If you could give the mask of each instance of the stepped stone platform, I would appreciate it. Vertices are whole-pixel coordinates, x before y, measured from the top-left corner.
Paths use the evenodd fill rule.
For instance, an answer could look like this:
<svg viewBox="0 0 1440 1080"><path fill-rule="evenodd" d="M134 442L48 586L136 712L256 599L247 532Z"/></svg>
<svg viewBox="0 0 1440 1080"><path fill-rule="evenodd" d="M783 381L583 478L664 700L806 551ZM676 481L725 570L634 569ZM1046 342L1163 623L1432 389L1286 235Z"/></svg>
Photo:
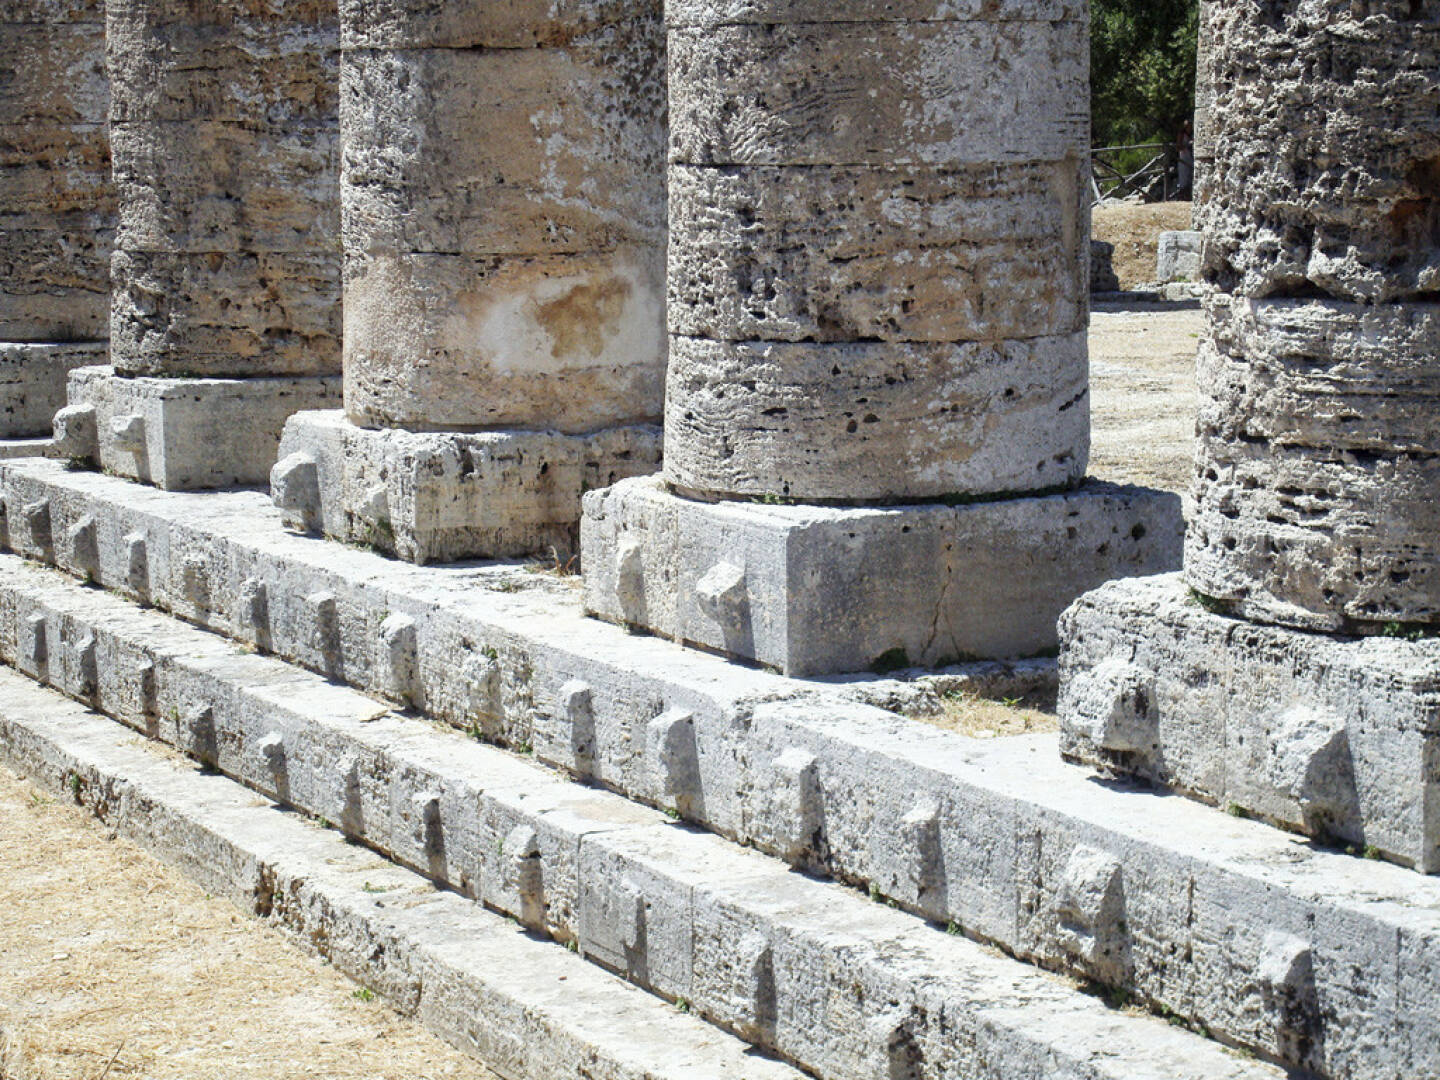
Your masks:
<svg viewBox="0 0 1440 1080"><path fill-rule="evenodd" d="M978 657L1029 657L1057 648L1056 619L1075 596L1115 577L1168 572L1180 565L1184 528L1180 497L1164 491L1091 482L1069 493L949 506L939 503L893 507L853 508L676 499L660 477L625 481L587 496L581 534L586 560L585 610L615 623L640 626L670 639L757 661L794 677L889 667L940 666Z"/></svg>
<svg viewBox="0 0 1440 1080"><path fill-rule="evenodd" d="M37 343L0 341L0 439L22 439L48 436L52 428L52 419L56 411L64 406L67 378L72 369L105 363L109 345L103 341Z"/></svg>
<svg viewBox="0 0 1440 1080"><path fill-rule="evenodd" d="M561 942L575 942L580 954L823 1077L886 1075L899 1063L917 1078L960 1075L1043 1076L1052 1063L1092 1076L1233 1077L1275 1075L1153 1018L1118 1015L1067 982L1012 961L850 890L790 874L783 863L674 824L658 811L567 781L528 761L388 710L383 704L270 658L238 653L230 642L145 610L0 558L1 606L13 617L0 626L0 657L271 797L328 821L378 851Z"/></svg>
<svg viewBox="0 0 1440 1080"><path fill-rule="evenodd" d="M1277 830L1189 801L1095 779L1060 760L1054 735L984 742L962 738L857 703L853 686L772 675L583 619L569 584L504 565L422 569L287 533L259 493L171 494L34 461L2 467L8 546L334 679L412 706L590 782L801 867L869 888L909 911L1036 962L1110 984L1255 1053L1327 1076L1408 1077L1440 1071L1432 986L1440 967L1440 880L1318 848ZM43 625L49 676L73 693L103 691L118 714L144 700L147 663L166 702L148 724L203 755L210 730L236 732L213 744L239 772L277 794L280 774L294 796L314 791L333 820L345 822L346 800L368 799L365 776L405 777L385 810L361 811L364 828L395 829L397 856L433 874L434 838L473 835L448 791L454 753L388 749L359 716L389 716L374 700L319 710L342 728L318 727L294 672L179 625L8 559L0 611L14 611L16 656L35 655L35 630ZM618 970L625 934L638 939L643 920L626 914L611 954ZM549 827L535 830L536 858L544 861ZM626 821L659 821L617 801ZM564 896L564 874L541 879Z"/></svg>
<svg viewBox="0 0 1440 1080"><path fill-rule="evenodd" d="M0 754L9 766L90 808L101 820L187 872L207 889L283 929L391 1003L507 1077L535 1080L585 1076L603 1080L800 1080L801 1072L755 1054L746 1044L597 968L454 893L436 889L424 877L387 863L365 848L345 843L340 834L285 812L230 781L156 754L111 721L65 701L12 672L0 670Z"/></svg>

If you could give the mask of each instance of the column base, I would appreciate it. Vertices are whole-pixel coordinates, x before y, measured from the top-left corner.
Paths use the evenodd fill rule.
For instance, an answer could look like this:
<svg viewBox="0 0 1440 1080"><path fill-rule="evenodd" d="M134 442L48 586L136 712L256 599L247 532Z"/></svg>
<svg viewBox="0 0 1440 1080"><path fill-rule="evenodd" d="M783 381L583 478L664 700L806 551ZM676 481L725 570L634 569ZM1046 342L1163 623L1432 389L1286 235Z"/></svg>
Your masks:
<svg viewBox="0 0 1440 1080"><path fill-rule="evenodd" d="M1091 482L1070 493L949 507L935 504L889 508L834 508L737 502L705 503L673 495L658 478L629 481L586 497L582 533L585 607L590 614L771 667L794 677L1042 655L1057 647L1056 619L1073 597L1116 576L1158 573L1179 567L1183 529L1180 497L1165 492Z"/></svg>
<svg viewBox="0 0 1440 1080"><path fill-rule="evenodd" d="M21 342L0 342L0 440L32 439L50 436L54 414L66 404L67 377L74 368L106 363L109 342L101 341L43 343Z"/></svg>
<svg viewBox="0 0 1440 1080"><path fill-rule="evenodd" d="M98 466L103 471L173 491L263 485L275 461L285 420L294 412L337 404L341 399L341 377L330 376L218 379L119 377L111 367L86 367L71 372L68 391L69 405L55 416L55 430L61 456Z"/></svg>
<svg viewBox="0 0 1440 1080"><path fill-rule="evenodd" d="M1151 579L1113 583L1082 598L1062 618L1060 714L1064 757L1115 774L1138 777L1324 840L1352 844L1428 873L1440 872L1440 639L1357 638L1257 624L1207 611L1176 574Z"/></svg>
<svg viewBox="0 0 1440 1080"><path fill-rule="evenodd" d="M514 558L537 554L567 562L576 551L582 494L660 469L662 437L658 426L639 424L575 436L548 431L430 432L362 428L348 421L340 410L298 414L287 422L271 489L289 527L368 546L417 564L485 558Z"/></svg>

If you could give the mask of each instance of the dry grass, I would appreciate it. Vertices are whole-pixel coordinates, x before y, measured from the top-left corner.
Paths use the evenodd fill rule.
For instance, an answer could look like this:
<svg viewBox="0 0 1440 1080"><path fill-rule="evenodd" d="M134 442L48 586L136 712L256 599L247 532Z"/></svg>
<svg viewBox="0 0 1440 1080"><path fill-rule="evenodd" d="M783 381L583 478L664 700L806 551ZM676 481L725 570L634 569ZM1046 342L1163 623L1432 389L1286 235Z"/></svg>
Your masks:
<svg viewBox="0 0 1440 1080"><path fill-rule="evenodd" d="M1187 230L1191 228L1191 205L1188 201L1150 204L1123 204L1098 207L1093 214L1093 237L1116 245L1113 264L1122 289L1130 290L1155 283L1159 233L1167 231Z"/></svg>
<svg viewBox="0 0 1440 1080"><path fill-rule="evenodd" d="M440 1077L493 1080L493 1075L376 1000L356 998L357 986L277 933L202 890L125 839L112 838L85 811L47 796L0 768L0 1068L0 1080L293 1080L323 1077L327 1080L423 1080Z"/></svg>
<svg viewBox="0 0 1440 1080"><path fill-rule="evenodd" d="M997 701L966 694L952 694L943 698L943 713L917 718L938 727L971 737L984 738L1010 737L1058 730L1058 721L1053 711L1039 708L1036 703L1023 698Z"/></svg>

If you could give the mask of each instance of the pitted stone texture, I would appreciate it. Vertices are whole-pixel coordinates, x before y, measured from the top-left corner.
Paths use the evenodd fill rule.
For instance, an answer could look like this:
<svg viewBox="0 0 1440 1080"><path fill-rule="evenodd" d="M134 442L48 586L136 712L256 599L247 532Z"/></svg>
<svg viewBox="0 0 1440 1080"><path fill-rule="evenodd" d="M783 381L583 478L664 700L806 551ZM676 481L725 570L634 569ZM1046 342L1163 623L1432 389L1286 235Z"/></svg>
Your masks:
<svg viewBox="0 0 1440 1080"><path fill-rule="evenodd" d="M98 450L94 464L104 470L168 490L194 490L265 484L274 463L284 422L294 412L337 405L340 397L340 380L335 376L229 380L136 378L119 376L109 367L78 368L71 374L68 395L71 406L92 407Z"/></svg>
<svg viewBox="0 0 1440 1080"><path fill-rule="evenodd" d="M662 414L665 361L663 255L658 249L632 249L590 254L521 257L430 254L350 253L346 263L344 358L346 412L357 425L421 431L529 428L579 434L628 423L654 421Z"/></svg>
<svg viewBox="0 0 1440 1080"><path fill-rule="evenodd" d="M1179 576L1167 575L1152 580L1116 582L1083 597L1062 618L1061 691L1062 750L1069 758L1173 787L1328 840L1365 846L1427 873L1440 872L1440 640L1351 639L1249 623L1206 611L1189 596ZM1120 707L1139 737L1116 742L1112 709ZM1124 679L1108 678L1106 665L1121 661L1128 667Z"/></svg>
<svg viewBox="0 0 1440 1080"><path fill-rule="evenodd" d="M666 229L664 49L657 9L613 30L619 40L579 47L481 49L347 50L342 68L345 244L347 251L435 252L457 254L597 253L628 244L662 249Z"/></svg>
<svg viewBox="0 0 1440 1080"><path fill-rule="evenodd" d="M1362 306L1330 301L1248 301L1219 298L1209 304L1214 341L1201 345L1197 504L1188 536L1186 570L1190 585L1247 617L1318 629L1378 630L1385 623L1435 623L1440 621L1440 436L1435 423L1440 398L1440 304Z"/></svg>
<svg viewBox="0 0 1440 1080"><path fill-rule="evenodd" d="M696 165L956 165L1057 161L1086 155L1089 135L1085 23L1079 19L1060 22L834 22L777 26L755 25L690 28L672 25L669 37L670 127L671 161Z"/></svg>
<svg viewBox="0 0 1440 1080"><path fill-rule="evenodd" d="M1197 282L1200 278L1204 234L1196 231L1186 230L1182 231L1167 231L1159 234L1157 253L1156 281L1162 284L1173 282Z"/></svg>
<svg viewBox="0 0 1440 1080"><path fill-rule="evenodd" d="M306 252L150 253L118 250L113 257L112 363L124 375L233 378L278 376L339 375L341 314L339 302L340 258L336 252Z"/></svg>
<svg viewBox="0 0 1440 1080"><path fill-rule="evenodd" d="M653 426L609 428L588 436L565 436L552 431L430 434L363 429L350 424L340 411L294 415L286 425L279 452L280 468L293 454L315 463L316 502L310 507L276 497L290 526L353 543L363 543L419 564L477 558L505 558L537 554L565 561L577 550L582 493L659 470L662 434Z"/></svg>
<svg viewBox="0 0 1440 1080"><path fill-rule="evenodd" d="M1085 952L1108 964L1105 951L1085 949L1070 855L1085 846L1120 863L1126 936L1118 957L1135 994L1241 1044L1329 1075L1401 1080L1440 1074L1440 1017L1432 987L1440 964L1440 879L1353 857L1188 800L1108 783L1060 761L1056 736L976 741L853 703L849 686L800 682L583 618L566 583L499 564L418 568L365 551L294 535L261 492L168 493L105 476L32 460L2 468L9 546L257 648L381 696L390 692L389 650L378 647L386 620L400 614L416 623L416 708L493 741L533 747L536 758L644 802L661 802L659 751L684 741L651 739L652 725L666 713L690 713L700 796L686 803L693 822L846 881L871 882L903 907L1056 969L1077 970ZM1257 972L1279 968L1285 952L1266 945L1274 933L1312 942L1314 991L1326 1008L1295 1025L1284 988L1263 986ZM72 554L68 538L89 519L94 525L99 567ZM52 549L35 546L25 509L47 499ZM754 947L737 948L736 990L765 969ZM148 545L148 575L137 576L133 548ZM338 753L324 759L348 777Z"/></svg>
<svg viewBox="0 0 1440 1080"><path fill-rule="evenodd" d="M677 488L691 492L786 497L804 501L885 502L940 498L960 494L1039 491L1071 485L1084 477L1089 451L1088 364L1084 333L1030 340L947 344L718 342L677 336L671 339L666 422L666 476Z"/></svg>
<svg viewBox="0 0 1440 1080"><path fill-rule="evenodd" d="M1072 494L955 507L932 506L865 510L695 502L671 494L657 480L637 480L588 495L582 528L586 609L601 617L766 664L794 677L866 670L876 667L939 666L965 658L1021 657L1055 648L1055 620L1071 598L1115 576L1157 573L1178 566L1182 525L1178 496L1141 489L1091 485Z"/></svg>
<svg viewBox="0 0 1440 1080"><path fill-rule="evenodd" d="M657 0L512 0L503 4L457 4L441 0L340 0L345 49L382 48L539 48L593 44L625 34L635 23L659 17Z"/></svg>
<svg viewBox="0 0 1440 1080"><path fill-rule="evenodd" d="M784 25L798 23L989 21L1069 21L1085 17L1086 8L1075 0L709 0L707 0L669 0L666 15L669 25L711 27L733 24Z"/></svg>
<svg viewBox="0 0 1440 1080"><path fill-rule="evenodd" d="M699 168L677 165L670 169L669 329L673 334L724 340L953 342L1032 338L1083 331L1086 321L1083 246L1086 216L1080 160L1072 158L1056 163L958 168L913 167Z"/></svg>
<svg viewBox="0 0 1440 1080"><path fill-rule="evenodd" d="M108 261L113 223L108 137L105 125L110 97L105 65L104 11L100 4L28 3L0 6L0 224L0 341L64 341L104 338L108 305Z"/></svg>
<svg viewBox="0 0 1440 1080"><path fill-rule="evenodd" d="M1284 6L1236 2L1215 3L1212 10L1215 164L1208 172L1198 225L1207 235L1206 279L1238 294L1255 298L1321 291L1335 298L1375 303L1435 292L1440 286L1440 256L1434 240L1440 221L1440 5L1432 0L1357 2L1350 0L1303 0Z"/></svg>
<svg viewBox="0 0 1440 1080"><path fill-rule="evenodd" d="M16 343L0 342L0 439L49 435L54 414L65 405L68 373L75 368L106 363L107 345L103 342L44 343Z"/></svg>
<svg viewBox="0 0 1440 1080"><path fill-rule="evenodd" d="M119 204L117 247L132 252L248 253L334 251L339 228L338 133L332 126L257 131L234 123L199 120L174 122L114 124L112 128L114 179Z"/></svg>

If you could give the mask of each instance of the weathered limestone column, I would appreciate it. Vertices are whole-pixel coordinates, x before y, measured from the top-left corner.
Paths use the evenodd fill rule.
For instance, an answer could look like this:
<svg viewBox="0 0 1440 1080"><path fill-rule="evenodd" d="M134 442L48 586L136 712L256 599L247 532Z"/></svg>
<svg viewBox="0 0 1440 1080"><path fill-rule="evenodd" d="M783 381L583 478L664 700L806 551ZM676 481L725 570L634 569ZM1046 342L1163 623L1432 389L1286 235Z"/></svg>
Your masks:
<svg viewBox="0 0 1440 1080"><path fill-rule="evenodd" d="M802 674L1041 652L1054 646L1054 619L1068 596L1118 573L1152 570L1179 556L1173 502L1080 484L1087 461L1088 86L1085 5L1071 0L1009 0L998 3L736 0L671 0L667 7L670 60L670 347L663 479L627 483L588 499L584 538L587 605L593 613Z"/></svg>
<svg viewBox="0 0 1440 1080"><path fill-rule="evenodd" d="M100 0L26 0L0 7L0 456L38 450L34 438L49 434L53 414L64 404L67 373L75 367L104 362L108 332L109 252L114 227L107 120L109 90L105 70L104 8Z"/></svg>
<svg viewBox="0 0 1440 1080"><path fill-rule="evenodd" d="M1440 870L1440 550L1440 255L1440 4L1311 0L1284 14L1238 0L1213 2L1216 155L1203 206L1210 335L1201 345L1196 507L1187 536L1185 578L1113 588L1086 600L1069 615L1064 706L1069 754L1149 777L1319 835L1364 845L1427 870Z"/></svg>
<svg viewBox="0 0 1440 1080"><path fill-rule="evenodd" d="M334 0L289 0L260 7L233 0L198 5L180 0L109 0L107 14L113 155L120 214L113 260L112 371L90 369L75 376L62 430L107 469L171 489L262 482L274 461L282 422L292 412L339 400L340 280L338 181L338 18Z"/></svg>
<svg viewBox="0 0 1440 1080"><path fill-rule="evenodd" d="M345 272L345 412L299 415L288 425L273 490L295 525L380 548L417 562L574 550L581 492L658 469L664 369L664 43L659 0L613 0L513 9L508 5L342 2L344 55L342 103Z"/></svg>

